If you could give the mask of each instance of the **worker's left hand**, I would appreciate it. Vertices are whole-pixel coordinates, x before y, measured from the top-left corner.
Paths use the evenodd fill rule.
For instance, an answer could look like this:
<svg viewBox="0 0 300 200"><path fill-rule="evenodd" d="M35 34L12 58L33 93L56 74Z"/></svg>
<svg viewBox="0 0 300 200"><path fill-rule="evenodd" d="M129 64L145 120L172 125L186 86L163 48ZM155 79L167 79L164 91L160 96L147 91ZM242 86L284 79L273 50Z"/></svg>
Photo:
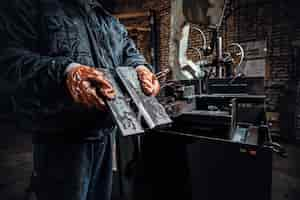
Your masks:
<svg viewBox="0 0 300 200"><path fill-rule="evenodd" d="M149 96L157 96L159 93L160 89L160 85L158 80L155 74L150 71L146 66L138 66L136 69L141 85L142 88L144 93Z"/></svg>

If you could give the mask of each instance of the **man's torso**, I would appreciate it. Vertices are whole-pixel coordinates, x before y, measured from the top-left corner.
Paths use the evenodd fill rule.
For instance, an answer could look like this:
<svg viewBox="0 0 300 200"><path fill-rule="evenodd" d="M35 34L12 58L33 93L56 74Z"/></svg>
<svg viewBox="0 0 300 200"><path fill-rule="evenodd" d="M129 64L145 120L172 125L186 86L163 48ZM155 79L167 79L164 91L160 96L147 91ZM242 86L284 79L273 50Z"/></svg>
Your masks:
<svg viewBox="0 0 300 200"><path fill-rule="evenodd" d="M41 55L54 57L61 56L71 58L74 62L93 67L113 69L121 64L123 61L122 35L119 29L120 28L117 21L98 5L92 5L90 8L86 9L70 2L72 0L39 0L40 6L38 22L39 26L39 40L36 49ZM111 128L113 124L111 117L105 113L98 112L94 109L88 109L76 104L65 94L55 93L55 91L47 91L48 95L41 95L38 99L38 109L32 112L33 114L29 120L20 120L26 127L31 126L34 131L56 132L69 132L85 130L93 130Z"/></svg>

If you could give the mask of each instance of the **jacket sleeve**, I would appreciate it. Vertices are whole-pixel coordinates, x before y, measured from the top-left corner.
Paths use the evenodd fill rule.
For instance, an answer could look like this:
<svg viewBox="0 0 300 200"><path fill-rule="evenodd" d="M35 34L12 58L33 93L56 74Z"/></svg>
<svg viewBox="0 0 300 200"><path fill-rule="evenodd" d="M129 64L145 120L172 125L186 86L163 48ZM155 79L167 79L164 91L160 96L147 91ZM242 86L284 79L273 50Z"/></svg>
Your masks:
<svg viewBox="0 0 300 200"><path fill-rule="evenodd" d="M54 88L61 88L65 73L66 67L73 61L65 57L52 57L41 55L40 50L41 42L40 27L41 27L38 8L34 0L11 0L7 1L1 2L0 15L0 79L5 80L15 88L21 89L22 92L33 95L43 91L48 91Z"/></svg>
<svg viewBox="0 0 300 200"><path fill-rule="evenodd" d="M144 56L140 53L135 44L133 40L129 37L128 32L125 27L126 26L122 25L119 21L117 21L118 27L119 25L120 32L122 36L121 38L122 38L123 55L123 65L125 66L129 66L136 67L140 65L144 65L148 67L148 68L152 70L152 66L151 65L147 63Z"/></svg>

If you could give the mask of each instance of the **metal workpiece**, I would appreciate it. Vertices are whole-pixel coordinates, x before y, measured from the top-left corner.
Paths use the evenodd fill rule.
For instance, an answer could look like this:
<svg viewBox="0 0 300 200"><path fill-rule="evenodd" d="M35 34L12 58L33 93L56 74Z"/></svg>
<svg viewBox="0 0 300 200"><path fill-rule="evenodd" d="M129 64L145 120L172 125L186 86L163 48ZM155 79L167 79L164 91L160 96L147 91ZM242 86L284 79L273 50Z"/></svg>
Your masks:
<svg viewBox="0 0 300 200"><path fill-rule="evenodd" d="M161 126L166 125L171 123L172 121L166 112L165 109L158 101L155 97L145 95L141 88L137 74L135 68L125 67L119 67L116 71L118 76L120 79L138 110L138 116L142 118L145 122L148 128L152 129Z"/></svg>
<svg viewBox="0 0 300 200"><path fill-rule="evenodd" d="M145 133L149 129L153 129L165 125L170 124L172 121L166 112L164 108L158 101L155 97L150 96L146 96L143 92L138 79L135 69L131 67L119 67L116 72L112 72L108 70L104 71L106 77L112 85L116 93L116 97L112 100L106 102L110 112L114 120L120 131L123 136L130 136ZM162 75L167 72L162 72L161 76Z"/></svg>
<svg viewBox="0 0 300 200"><path fill-rule="evenodd" d="M124 94L119 85L116 81L113 75L110 71L106 70L105 69L105 74L107 78L112 85L116 93L116 97L112 100L107 102L108 107L114 119L114 120L123 136L127 136L139 134L144 133L144 129L141 124L141 122L139 118L137 113L135 113L131 105L130 104L130 98Z"/></svg>

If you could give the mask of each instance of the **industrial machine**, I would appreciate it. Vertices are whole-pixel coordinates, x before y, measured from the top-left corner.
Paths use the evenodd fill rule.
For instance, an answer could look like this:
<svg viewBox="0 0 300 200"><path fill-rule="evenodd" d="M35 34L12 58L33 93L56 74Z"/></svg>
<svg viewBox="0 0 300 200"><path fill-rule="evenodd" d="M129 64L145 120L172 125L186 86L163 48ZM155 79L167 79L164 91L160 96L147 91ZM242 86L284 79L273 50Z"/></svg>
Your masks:
<svg viewBox="0 0 300 200"><path fill-rule="evenodd" d="M159 98L173 120L172 126L150 130L144 135L129 139L132 145L128 145L128 139L120 138L119 144L120 148L119 153L121 161L121 172L120 187L123 192L121 196L130 199L156 199L215 200L213 199L250 200L256 199L265 200L271 200L272 170L272 156L274 152L282 156L286 156L284 149L278 144L273 142L269 132L265 117L265 97L262 91L257 90L257 84L263 84L263 80L245 78L231 85L230 80L210 79L207 84L207 93L196 93L201 90L199 81L180 81L166 87L165 95ZM131 151L128 151L128 146L131 146Z"/></svg>
<svg viewBox="0 0 300 200"><path fill-rule="evenodd" d="M120 176L119 183L122 199L135 199L158 200L162 199L209 200L225 199L236 200L251 200L255 199L266 200L271 200L272 166L272 156L274 152L284 157L287 152L278 144L273 142L268 129L265 112L264 78L246 77L241 66L245 56L244 48L239 43L233 43L226 48L233 51L224 51L220 28L228 1L224 0L216 1L183 1L177 0L182 3L186 21L182 29L182 37L179 42L178 65L169 70L179 69L179 79L161 82L162 86L162 94L158 99L174 122L171 126L148 131L144 135L129 139L119 138L119 169ZM193 62L187 58L186 53L189 48L189 32L193 29L200 33L203 46L191 49L197 52L200 58L198 62ZM188 21L207 26L212 33L211 44L207 44L208 40L202 30L197 27L192 27Z"/></svg>
<svg viewBox="0 0 300 200"><path fill-rule="evenodd" d="M121 189L122 199L135 199L158 200L162 199L209 200L222 199L241 200L251 200L255 199L266 200L271 200L272 168L272 157L274 152L285 158L286 153L280 145L273 142L267 126L265 114L265 96L263 92L264 79L242 77L232 82L232 79L210 79L205 82L200 80L175 81L164 87L163 95L159 99L173 121L172 126L149 130L143 135L132 137L130 139L119 138L119 155L121 160L119 185ZM203 93L203 84L207 90ZM131 146L127 144L129 139Z"/></svg>
<svg viewBox="0 0 300 200"><path fill-rule="evenodd" d="M222 199L241 200L251 200L255 199L266 200L271 200L272 168L272 156L274 152L284 157L286 153L280 145L273 142L266 123L265 110L264 78L253 78L241 76L235 79L231 77L225 78L214 78L172 81L162 82L162 94L158 99L174 122L171 126L152 129L141 135L128 138L119 138L119 171L120 179L118 179L122 198L135 199L158 200L162 199L209 200Z"/></svg>

